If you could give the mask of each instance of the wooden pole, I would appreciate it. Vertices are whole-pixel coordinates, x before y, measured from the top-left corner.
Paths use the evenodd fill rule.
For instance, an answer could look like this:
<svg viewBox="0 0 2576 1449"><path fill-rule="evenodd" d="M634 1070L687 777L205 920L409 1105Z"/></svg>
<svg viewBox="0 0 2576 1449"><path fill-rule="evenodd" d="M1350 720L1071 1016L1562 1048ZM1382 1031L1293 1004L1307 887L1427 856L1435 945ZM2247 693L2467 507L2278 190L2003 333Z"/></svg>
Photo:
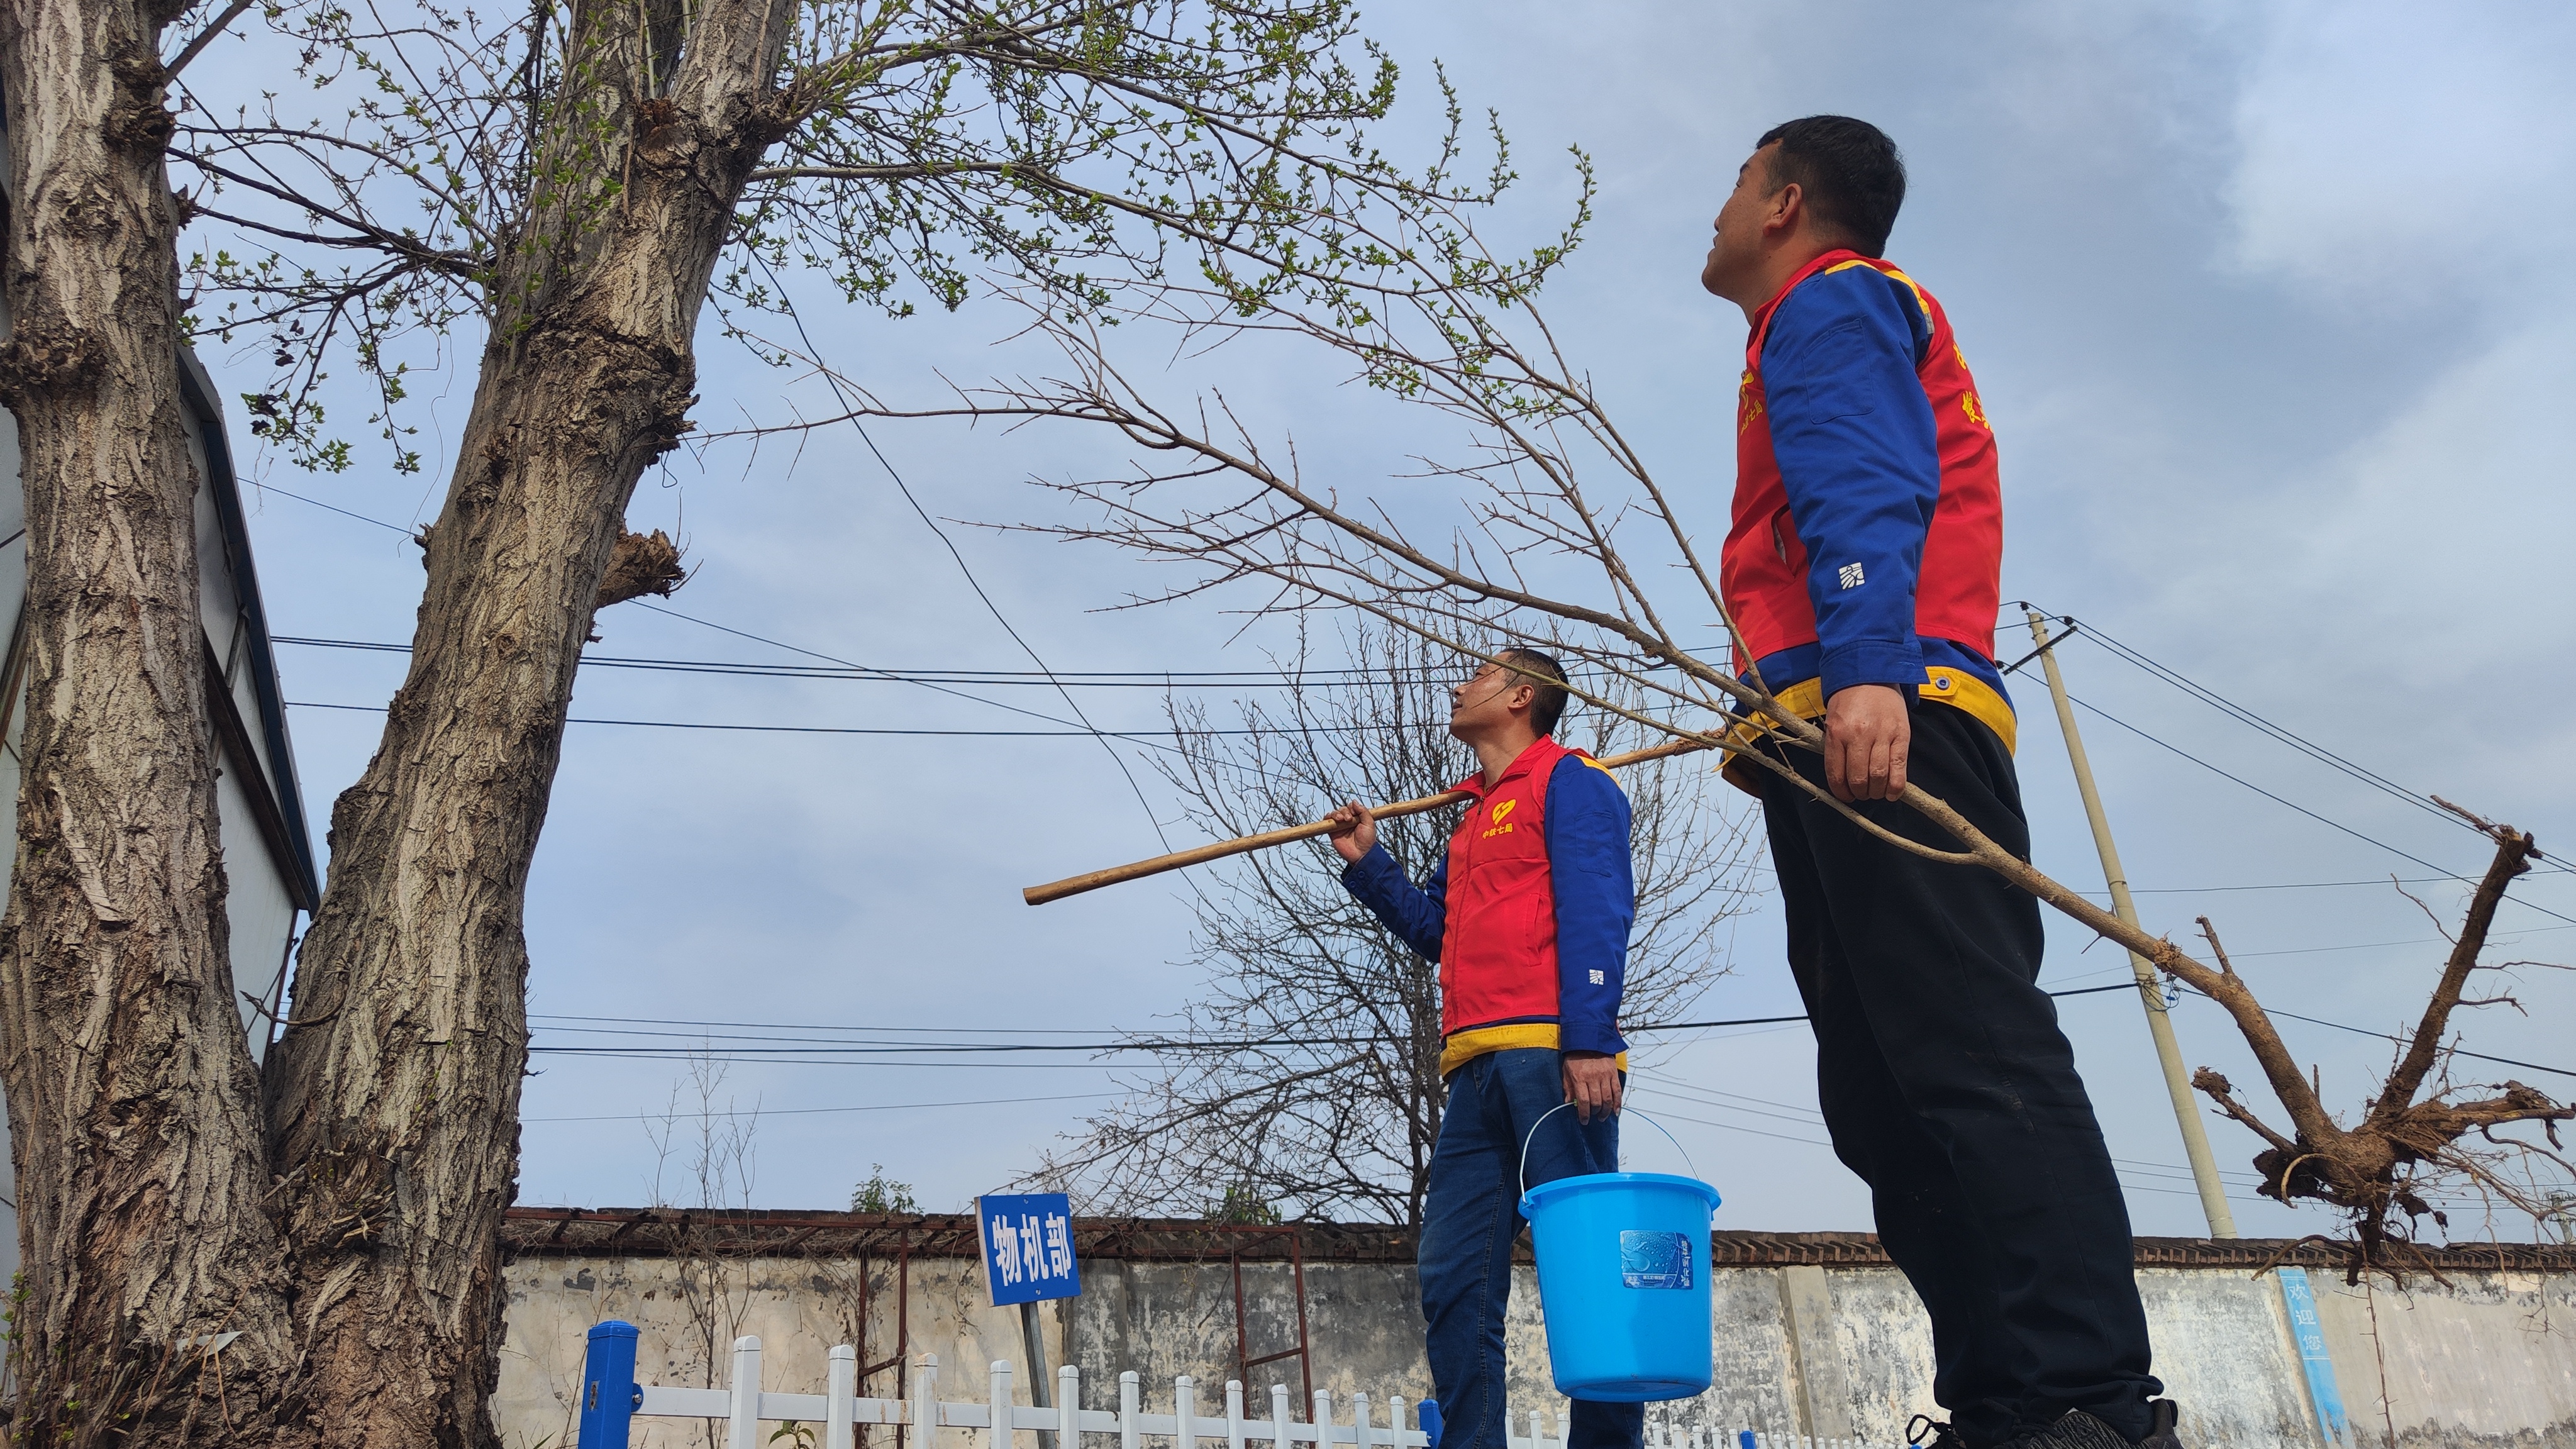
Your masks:
<svg viewBox="0 0 2576 1449"><path fill-rule="evenodd" d="M1326 820L1264 832L1092 872L1024 889L1024 901L1034 906L1119 883L1329 833L1331 826ZM1371 808L1377 819L1397 818L1462 803L1475 798L1470 791L1457 790ZM1665 757L1707 749L1712 746L1697 740L1678 740L1659 746L1608 757L1597 762L1605 768L1614 769Z"/></svg>

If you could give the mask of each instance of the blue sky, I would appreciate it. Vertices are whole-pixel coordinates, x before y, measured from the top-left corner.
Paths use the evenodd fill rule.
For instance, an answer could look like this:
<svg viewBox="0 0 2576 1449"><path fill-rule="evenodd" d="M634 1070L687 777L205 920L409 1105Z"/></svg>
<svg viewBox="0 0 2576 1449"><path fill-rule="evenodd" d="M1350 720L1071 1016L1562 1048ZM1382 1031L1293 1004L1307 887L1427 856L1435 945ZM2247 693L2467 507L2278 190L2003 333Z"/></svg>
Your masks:
<svg viewBox="0 0 2576 1449"><path fill-rule="evenodd" d="M1889 253L1946 303L2000 435L2010 524L2004 593L2073 616L2337 753L2562 843L2571 808L2569 392L2576 383L2576 124L2549 59L2570 53L2576 21L2548 6L1387 5L1370 25L1406 66L1418 134L1437 57L1472 104L1501 110L1526 179L1497 225L1538 234L1572 195L1563 147L1580 143L1600 169L1598 220L1545 306L1709 542L1723 529L1742 319L1695 288L1710 216L1754 137L1776 120L1826 110L1872 118L1907 150L1914 188ZM1145 1027L1192 996L1181 890L1151 881L1031 911L1018 887L1160 849L1144 808L1085 739L807 736L574 725L531 889L532 1009L549 1014L998 1030ZM2383 1031L2417 1012L2443 947L2417 907L2380 881L2478 870L2479 839L2261 737L2089 644L2064 654L2074 693L2131 725L2378 843L2321 824L2095 715L2081 721L2149 928L2185 935L2208 912L2268 1004ZM746 633L885 668L1026 667L873 456L842 433L793 447L677 453L640 488L630 522L683 534L700 572L669 608ZM1110 1088L1094 1064L735 1068L725 1092L759 1119L758 1205L834 1208L875 1162L941 1209L1001 1184ZM1671 1043L1647 1061L1639 1096L1726 1195L1725 1226L1865 1228L1866 1197L1823 1148L1803 1027ZM950 530L998 606L1059 670L1259 668L1264 642L1207 607L1100 613L1152 576L1124 558L1020 535ZM271 491L250 500L272 621L282 635L405 641L422 575L407 539ZM521 1201L611 1206L643 1200L656 1163L635 1113L666 1101L675 1065L547 1056L527 1088ZM575 716L888 728L1012 729L1016 716L906 687L588 670ZM2175 1129L2134 998L2109 992L2063 1006L2144 1233L2199 1231ZM1419 420L1347 395L1323 357L1273 351L1172 368L1172 393L1220 384L1356 491L1403 471ZM1026 480L1079 468L1087 441L889 423L872 430L888 461L942 518L1046 521L1056 505ZM1016 365L995 306L891 322L798 289L822 350L838 368L897 398ZM2101 883L2045 692L2017 676L2022 769L2041 867L2080 887ZM2468 1027L2474 1050L2564 1066L2576 985L2538 969ZM815 387L754 363L709 332L702 357L702 427L824 405ZM600 654L793 663L799 656L630 604L602 616ZM435 516L445 458L425 477L313 476L245 457L275 487L404 526ZM1731 971L1694 1014L1734 1018L1796 1011L1767 903L1732 933ZM304 707L291 720L317 812L363 768L381 717ZM380 706L399 677L398 656L282 648L290 700ZM2285 1022L2335 1100L2357 1104L2389 1057L2386 1042ZM2175 1014L2189 1062L2257 1078L2218 1012L2188 1001ZM2118 981L2119 954L2053 922L2049 985ZM2513 906L2514 956L2576 960L2567 921ZM462 425L471 374L417 388L433 449ZM1153 727L1154 693L1098 691L1084 703L1103 726ZM2317 1231L2323 1217L2240 1202L2246 1232ZM2516 894L2576 917L2576 883L2553 873ZM257 358L206 357L231 393L258 387ZM2213 1121L2221 1164L2241 1173L2254 1140ZM2459 889L2415 888L2447 920ZM817 1109L1042 1097L986 1106Z"/></svg>

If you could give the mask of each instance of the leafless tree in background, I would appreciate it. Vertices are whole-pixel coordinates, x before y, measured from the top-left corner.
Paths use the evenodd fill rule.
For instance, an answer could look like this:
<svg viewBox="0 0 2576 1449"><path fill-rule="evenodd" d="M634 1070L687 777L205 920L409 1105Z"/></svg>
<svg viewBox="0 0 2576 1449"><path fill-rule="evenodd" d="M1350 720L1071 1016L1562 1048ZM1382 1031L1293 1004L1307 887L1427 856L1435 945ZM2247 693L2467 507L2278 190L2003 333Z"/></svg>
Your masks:
<svg viewBox="0 0 2576 1449"><path fill-rule="evenodd" d="M1321 840L1245 856L1198 882L1193 960L1210 984L1167 1035L1146 1034L1162 1061L1123 1080L1134 1095L1047 1159L1036 1176L1080 1192L1090 1211L1262 1220L1362 1217L1418 1226L1443 1099L1437 970L1383 926L1339 885L1342 861ZM1351 668L1314 668L1310 651L1287 669L1282 700L1242 706L1240 735L1214 733L1203 706L1171 706L1176 751L1160 763L1194 827L1218 838L1303 823L1354 797L1378 803L1439 794L1476 770L1473 754L1448 737L1449 687L1461 674L1459 654L1410 631L1363 618L1344 632ZM1619 776L1631 802L1638 902L1621 1017L1627 1024L1669 1018L1726 971L1720 932L1748 895L1749 812L1711 776L1706 759L1683 756L1634 767ZM1382 820L1378 836L1413 880L1426 880L1448 846L1452 810ZM1557 732L1560 740L1603 756L1656 741L1626 717L1576 705Z"/></svg>
<svg viewBox="0 0 2576 1449"><path fill-rule="evenodd" d="M703 1219L708 1213L752 1209L757 1169L758 1103L745 1113L729 1093L716 1105L731 1070L711 1046L703 1043L689 1054L686 1074L674 1082L664 1111L641 1119L656 1154L648 1207L668 1215L658 1227L677 1266L677 1287L694 1335L687 1348L699 1361L674 1366L706 1387L720 1387L749 1302L748 1263L725 1249ZM718 1423L702 1421L698 1436L707 1449L715 1449L723 1441ZM673 1203L674 1194L691 1201Z"/></svg>

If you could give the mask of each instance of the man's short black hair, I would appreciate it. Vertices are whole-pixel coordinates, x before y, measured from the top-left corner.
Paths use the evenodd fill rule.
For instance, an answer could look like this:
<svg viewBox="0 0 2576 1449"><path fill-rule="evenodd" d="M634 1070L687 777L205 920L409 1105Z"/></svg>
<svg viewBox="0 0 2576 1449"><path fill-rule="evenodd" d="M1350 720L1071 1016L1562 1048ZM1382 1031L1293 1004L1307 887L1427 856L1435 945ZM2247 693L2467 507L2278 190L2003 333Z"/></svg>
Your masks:
<svg viewBox="0 0 2576 1449"><path fill-rule="evenodd" d="M1817 222L1864 256L1881 257L1904 198L1907 182L1903 160L1894 142L1874 125L1853 118L1819 114L1775 126L1761 137L1756 149L1780 143L1769 168L1773 189L1795 182Z"/></svg>
<svg viewBox="0 0 2576 1449"><path fill-rule="evenodd" d="M1563 667L1555 657L1528 646L1514 646L1501 652L1498 659L1517 670L1518 676L1514 682L1532 684L1536 690L1531 709L1531 724L1539 735L1551 735L1562 716L1568 700Z"/></svg>

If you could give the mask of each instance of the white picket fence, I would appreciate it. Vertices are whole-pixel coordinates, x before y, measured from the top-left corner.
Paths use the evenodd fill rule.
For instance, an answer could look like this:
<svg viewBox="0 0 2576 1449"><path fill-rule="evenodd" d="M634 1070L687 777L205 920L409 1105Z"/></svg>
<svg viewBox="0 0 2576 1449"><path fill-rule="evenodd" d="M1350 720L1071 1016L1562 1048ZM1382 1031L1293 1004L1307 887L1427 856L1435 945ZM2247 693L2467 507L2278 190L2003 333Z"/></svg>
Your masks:
<svg viewBox="0 0 2576 1449"><path fill-rule="evenodd" d="M725 1421L725 1449L770 1449L762 1423L794 1423L815 1428L817 1449L855 1449L858 1425L904 1425L934 1430L916 1439L909 1449L939 1449L936 1429L980 1430L988 1436L980 1449L1012 1449L1018 1433L1052 1434L1052 1449L1084 1449L1082 1435L1117 1435L1117 1449L1147 1449L1146 1439L1161 1441L1155 1449L1193 1449L1220 1442L1228 1449L1431 1449L1422 1426L1405 1423L1410 1400L1399 1394L1349 1396L1346 1418L1329 1390L1315 1390L1306 1420L1294 1417L1294 1397L1284 1384L1270 1388L1268 1419L1247 1418L1244 1385L1228 1380L1221 1413L1201 1412L1195 1380L1183 1374L1172 1381L1170 1414L1143 1413L1141 1376L1133 1370L1120 1374L1117 1411L1081 1409L1082 1377L1076 1365L1057 1371L1053 1407L1024 1406L1013 1402L1013 1365L1003 1360L989 1365L984 1402L941 1401L938 1357L925 1354L913 1371L905 1399L859 1397L856 1349L845 1344L828 1352L825 1393L775 1393L762 1388L761 1341L751 1335L735 1340L728 1388L687 1388L633 1383L633 1329L620 1325L628 1336L624 1356L601 1358L595 1331L579 1422L578 1449L626 1449L634 1417ZM1904 1449L1852 1439L1666 1426L1648 1427L1646 1449ZM1510 1424L1509 1449L1566 1449L1567 1415L1534 1411Z"/></svg>
<svg viewBox="0 0 2576 1449"><path fill-rule="evenodd" d="M1419 1427L1407 1427L1405 1398L1354 1393L1344 1420L1328 1390L1314 1392L1311 1419L1300 1423L1292 1413L1293 1396L1284 1385L1271 1388L1269 1419L1248 1419L1241 1382L1227 1382L1222 1413L1201 1411L1192 1377L1174 1379L1171 1414L1142 1413L1142 1377L1133 1371L1120 1374L1118 1411L1081 1409L1081 1370L1068 1364L1057 1373L1055 1406L1042 1408L1013 1403L1013 1365L997 1360L989 1367L985 1402L940 1401L938 1358L926 1354L914 1371L906 1399L858 1397L855 1349L843 1344L829 1350L826 1392L819 1394L777 1393L761 1389L761 1340L747 1336L735 1342L728 1389L636 1385L631 1416L724 1420L728 1425L725 1449L766 1449L761 1423L793 1421L818 1427L820 1449L854 1449L857 1425L897 1425L986 1431L990 1449L1008 1449L1017 1432L1054 1433L1056 1449L1081 1449L1082 1435L1117 1435L1120 1449L1141 1449L1148 1437L1168 1442L1169 1449L1191 1449L1214 1440L1232 1449L1351 1446L1355 1449L1428 1449L1429 1440ZM623 1449L622 1425L609 1426L594 1444L593 1412L584 1412L580 1449ZM1533 1412L1530 1439L1514 1438L1512 1449L1565 1449L1561 1420L1554 1435L1544 1435ZM594 1380L586 1410L593 1410L601 1388ZM927 1438L912 1449L933 1449Z"/></svg>

